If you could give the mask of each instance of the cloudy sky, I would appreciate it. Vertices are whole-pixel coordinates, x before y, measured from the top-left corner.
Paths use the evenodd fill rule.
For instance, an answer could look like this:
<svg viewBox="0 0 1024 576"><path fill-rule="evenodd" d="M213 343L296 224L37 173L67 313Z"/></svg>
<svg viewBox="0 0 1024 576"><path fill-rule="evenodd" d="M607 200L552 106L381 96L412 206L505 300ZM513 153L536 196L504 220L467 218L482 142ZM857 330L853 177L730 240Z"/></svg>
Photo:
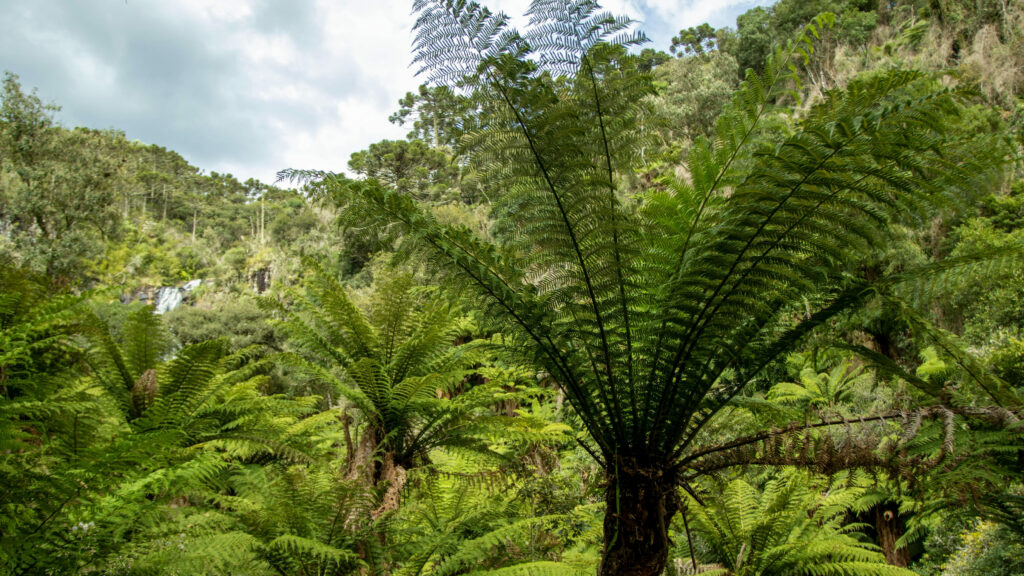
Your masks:
<svg viewBox="0 0 1024 576"><path fill-rule="evenodd" d="M409 66L412 22L409 0L0 0L5 32L0 37L0 69L20 75L23 88L37 87L42 99L62 106L58 119L65 125L123 129L128 138L171 148L206 171L229 172L243 180L252 177L273 183L275 171L286 167L343 170L350 154L384 138L402 138L407 130L387 123L400 98L419 84ZM635 18L652 39L651 47L666 49L675 31L707 21L715 26L734 25L736 15L768 0L608 0L602 4L611 11ZM483 3L513 15L521 14L530 0L500 0Z"/></svg>

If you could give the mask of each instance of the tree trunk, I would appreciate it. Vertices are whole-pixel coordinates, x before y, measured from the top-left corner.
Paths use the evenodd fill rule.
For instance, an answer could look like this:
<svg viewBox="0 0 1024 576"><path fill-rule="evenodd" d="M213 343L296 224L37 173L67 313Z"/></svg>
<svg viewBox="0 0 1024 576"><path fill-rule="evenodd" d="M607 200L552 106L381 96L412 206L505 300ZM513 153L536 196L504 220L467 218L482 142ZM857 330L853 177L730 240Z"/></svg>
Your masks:
<svg viewBox="0 0 1024 576"><path fill-rule="evenodd" d="M642 466L632 459L620 459L616 466L607 472L606 507L604 523L604 554L599 572L599 576L660 576L664 571L671 544L668 537L668 527L672 518L680 508L676 472L667 466Z"/></svg>
<svg viewBox="0 0 1024 576"><path fill-rule="evenodd" d="M393 512L399 508L401 493L406 483L406 469L395 461L395 454L389 451L384 454L383 460L379 468L379 476L374 480L375 488L385 487L385 491L381 498L381 505L371 513L371 517L375 519L388 512Z"/></svg>
<svg viewBox="0 0 1024 576"><path fill-rule="evenodd" d="M259 233L259 243L261 247L264 243L265 215L265 210L264 199L261 194L260 201L260 210Z"/></svg>
<svg viewBox="0 0 1024 576"><path fill-rule="evenodd" d="M883 551L887 564L900 567L907 567L910 562L910 551L908 547L897 548L896 543L906 530L903 518L899 516L897 506L891 503L887 505L880 505L875 507L875 525L880 546Z"/></svg>

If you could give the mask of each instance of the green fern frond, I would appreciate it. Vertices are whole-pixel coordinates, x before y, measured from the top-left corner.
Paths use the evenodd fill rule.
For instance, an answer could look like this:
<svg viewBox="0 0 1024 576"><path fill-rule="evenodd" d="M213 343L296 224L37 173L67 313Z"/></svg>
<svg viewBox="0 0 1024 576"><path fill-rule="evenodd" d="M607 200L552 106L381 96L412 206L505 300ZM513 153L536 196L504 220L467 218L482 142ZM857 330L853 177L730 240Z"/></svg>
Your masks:
<svg viewBox="0 0 1024 576"><path fill-rule="evenodd" d="M592 573L592 569L581 568L568 563L548 561L537 561L490 570L467 572L472 576L584 576Z"/></svg>
<svg viewBox="0 0 1024 576"><path fill-rule="evenodd" d="M282 553L301 558L310 558L318 560L332 566L339 565L350 565L354 567L359 567L364 565L358 555L351 551L333 547L319 541L288 534L276 537L265 545L268 554Z"/></svg>
<svg viewBox="0 0 1024 576"><path fill-rule="evenodd" d="M771 480L760 490L740 479L728 483L720 499L703 507L691 499L687 508L690 525L703 548L695 551L706 564L718 563L726 567L729 573L756 574L792 573L797 574L898 574L909 576L911 571L885 564L883 555L874 546L863 543L856 538L851 527L841 525L847 514L853 507L863 490L831 490L827 496L820 496L806 478L797 473Z"/></svg>

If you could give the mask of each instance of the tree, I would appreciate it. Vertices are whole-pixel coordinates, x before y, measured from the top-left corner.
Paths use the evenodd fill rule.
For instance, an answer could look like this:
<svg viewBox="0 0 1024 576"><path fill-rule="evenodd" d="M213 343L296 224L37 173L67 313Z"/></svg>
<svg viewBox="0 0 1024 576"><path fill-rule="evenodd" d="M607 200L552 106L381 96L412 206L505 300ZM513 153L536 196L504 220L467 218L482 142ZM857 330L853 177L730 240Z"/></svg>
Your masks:
<svg viewBox="0 0 1024 576"><path fill-rule="evenodd" d="M887 241L891 221L925 214L930 206L953 200L972 174L989 172L994 156L957 150L971 144L945 137L957 106L955 97L923 73L893 70L854 81L845 90L831 90L789 131L757 136L769 104L793 78L789 67L811 48L815 27L768 59L763 78L750 74L716 125L716 142L699 138L689 156L689 179L673 181L668 189L629 197L616 176L635 167L643 142L643 102L652 85L622 46L642 42L642 34L628 32L629 20L600 13L595 3L534 0L529 11L531 28L522 36L508 27L507 18L471 2L419 0L415 59L433 82L464 83L493 96L488 123L494 171L504 179L506 192L493 208L507 241L497 245L463 228L443 225L410 199L375 181L344 182L349 197L348 218L401 229L408 243L463 292L472 291L485 313L517 338L509 339L559 382L592 441L590 449L607 476L602 575L662 573L669 549L667 527L681 505L677 490L695 460L702 431L731 398L819 326L905 280L898 274L868 283L848 273L864 254ZM1002 401L1018 402L1003 382L995 388Z"/></svg>
<svg viewBox="0 0 1024 576"><path fill-rule="evenodd" d="M66 283L79 282L87 261L103 254L103 241L117 234L120 222L116 199L124 156L124 138L120 133L77 128L67 131L54 123L53 114L60 108L44 104L35 93L26 94L21 89L17 76L6 72L0 111L0 226L8 229L20 259L37 270Z"/></svg>
<svg viewBox="0 0 1024 576"><path fill-rule="evenodd" d="M681 30L677 36L673 37L670 47L670 51L674 56L678 51L680 56L689 55L701 56L708 52L716 51L717 31L707 23L704 23L699 26Z"/></svg>
<svg viewBox="0 0 1024 576"><path fill-rule="evenodd" d="M740 78L748 67L760 73L763 69L764 60L771 54L773 45L787 40L799 32L808 21L820 14L831 13L835 15L836 23L833 30L823 31L817 58L802 74L819 83L823 82L825 69L831 74L836 38L851 47L865 46L874 30L878 15L873 9L879 4L865 0L848 0L836 1L814 0L780 0L767 7L757 6L738 16L736 31L726 28L719 30L715 41L718 49L735 57L740 66Z"/></svg>
<svg viewBox="0 0 1024 576"><path fill-rule="evenodd" d="M670 140L693 139L700 135L711 137L716 120L738 86L736 61L730 55L715 51L700 58L673 59L657 67L653 74L656 81L664 82L665 86L652 101L657 115L665 120L667 136Z"/></svg>
<svg viewBox="0 0 1024 576"><path fill-rule="evenodd" d="M452 179L447 177L457 170L445 153L429 147L421 140L402 141L383 140L377 143L371 144L367 150L353 153L349 162L349 168L358 174L386 182L402 192L415 195L419 199L427 199L438 194L436 189Z"/></svg>
<svg viewBox="0 0 1024 576"><path fill-rule="evenodd" d="M446 147L454 149L460 137L474 128L475 116L473 112L476 107L471 100L457 93L447 86L429 86L425 84L420 86L417 93L408 92L399 102L400 109L389 117L389 122L403 126L411 124L412 128L407 137L429 143L432 148Z"/></svg>
<svg viewBox="0 0 1024 576"><path fill-rule="evenodd" d="M737 17L737 38L735 46L735 57L738 62L741 78L749 68L758 73L762 73L765 59L770 55L773 43L772 31L770 26L771 14L767 9L757 6Z"/></svg>

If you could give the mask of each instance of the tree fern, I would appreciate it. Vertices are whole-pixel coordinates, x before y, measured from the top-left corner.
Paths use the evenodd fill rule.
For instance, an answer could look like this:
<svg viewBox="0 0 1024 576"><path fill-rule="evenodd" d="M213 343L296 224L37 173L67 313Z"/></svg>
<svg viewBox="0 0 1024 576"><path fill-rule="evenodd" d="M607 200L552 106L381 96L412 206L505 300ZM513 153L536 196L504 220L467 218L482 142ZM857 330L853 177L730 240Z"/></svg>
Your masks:
<svg viewBox="0 0 1024 576"><path fill-rule="evenodd" d="M769 481L761 490L741 479L729 481L719 497L705 506L689 499L686 513L690 528L700 545L701 563L722 567L699 571L706 574L736 575L781 574L914 574L910 571L886 565L882 554L874 547L858 540L853 532L841 523L857 499L858 489L833 488L826 496L820 496L806 478L797 472Z"/></svg>
<svg viewBox="0 0 1024 576"><path fill-rule="evenodd" d="M311 571L322 574L348 574L367 568L367 546L372 547L376 537L368 517L376 505L372 494L357 482L345 480L335 462L325 459L315 464L265 467L250 467L231 481L236 494L246 504L240 515L244 528L256 538L255 552L279 572Z"/></svg>
<svg viewBox="0 0 1024 576"><path fill-rule="evenodd" d="M581 506L564 513L534 514L519 493L521 483L512 478L505 490L476 486L464 477L418 476L413 500L399 514L394 526L394 542L401 567L398 573L409 576L420 574L578 574L593 569L593 565L575 565L561 558L578 537L582 525L596 520L597 505Z"/></svg>
<svg viewBox="0 0 1024 576"><path fill-rule="evenodd" d="M145 374L156 367L160 360L170 352L168 336L165 329L151 307L146 306L136 309L126 320L118 344L110 326L97 316L93 316L86 329L93 343L89 359L93 375L97 380L118 403L129 419L137 418L145 409L155 389L151 374Z"/></svg>
<svg viewBox="0 0 1024 576"><path fill-rule="evenodd" d="M357 306L343 286L314 264L309 262L310 275L303 290L288 293L289 304L267 299L263 304L279 313L294 351L280 355L281 360L317 382L326 394L345 399L341 409L353 415L347 437L347 469L352 477L361 477L377 488L382 502L375 515L395 510L407 470L430 463L431 454L438 450L469 452L500 460L501 455L494 448L502 434L518 437L549 438L561 435L565 429L546 427L547 423L519 417L513 426L505 427L508 418L493 413L496 396L507 382L505 372L489 372L484 384L466 385L470 378L487 370L487 342L454 345L469 329L468 321L434 293L414 285L412 275L394 270L387 279L379 282L364 311Z"/></svg>
<svg viewBox="0 0 1024 576"><path fill-rule="evenodd" d="M508 19L469 1L419 0L414 62L433 80L488 94L486 129L469 136L506 192L494 204L502 244L491 243L462 228L444 225L410 199L371 181L353 183L328 176L323 185L343 187L350 220L397 229L411 246L464 293L472 289L485 313L521 335L516 340L561 384L592 439L608 476L605 573L655 574L662 570L667 544L664 527L676 512L679 469L707 422L765 367L791 350L813 329L894 285L894 278L868 285L848 273L862 253L885 242L892 223L921 217L934 207L955 202L976 176L997 169L1001 159L979 151L984 143L952 140L946 135L958 112L957 94L922 72L890 70L855 79L846 88L829 91L785 133L763 133L760 128L776 97L793 85L792 69L808 57L824 16L769 59L763 78L750 74L717 124L715 141L698 142L688 157L689 178L632 198L617 186L618 175L634 167L644 135L639 121L650 83L621 45L640 37L617 38L628 22L597 16L593 3L533 2L530 30L522 35L508 27Z"/></svg>
<svg viewBox="0 0 1024 576"><path fill-rule="evenodd" d="M265 396L261 391L269 365L255 347L231 353L223 340L186 347L171 355L159 320L147 306L132 313L118 335L86 306L86 298L51 293L42 281L3 266L0 275L0 438L0 476L6 489L0 497L0 570L6 574L70 573L133 568L134 573L267 573L271 568L258 553L263 542L238 517L256 505L227 489L240 467L257 462L269 466L309 462L342 439L333 413L315 415L318 399ZM351 567L352 548L342 544L332 563ZM280 540L280 555L302 556L299 546ZM285 534L280 530L265 542Z"/></svg>
<svg viewBox="0 0 1024 576"><path fill-rule="evenodd" d="M821 413L835 412L850 402L854 388L869 378L862 368L854 366L848 362L842 362L827 372L817 372L813 366L802 366L799 371L799 382L781 382L774 384L766 394L766 399L777 403L793 405L799 408L808 409Z"/></svg>
<svg viewBox="0 0 1024 576"><path fill-rule="evenodd" d="M103 417L104 401L93 384L78 379L83 352L73 338L81 325L85 297L53 293L44 280L0 260L0 482L5 487L0 496L0 570L12 574L28 574L37 571L75 566L74 550L77 543L70 528L73 511L94 501L105 483L102 473L86 463L102 452L95 450L96 440L111 431Z"/></svg>
<svg viewBox="0 0 1024 576"><path fill-rule="evenodd" d="M205 474L199 488L193 473L169 479L175 489L190 494L193 500L188 506L163 511L152 518L156 521L134 535L135 544L121 553L142 571L177 571L200 574L236 573L267 574L296 572L338 575L356 573L367 566L356 549L371 536L364 518L374 502L359 485L345 481L330 461L329 453L319 453L324 459L314 465L294 465L281 463L240 465L226 462Z"/></svg>

